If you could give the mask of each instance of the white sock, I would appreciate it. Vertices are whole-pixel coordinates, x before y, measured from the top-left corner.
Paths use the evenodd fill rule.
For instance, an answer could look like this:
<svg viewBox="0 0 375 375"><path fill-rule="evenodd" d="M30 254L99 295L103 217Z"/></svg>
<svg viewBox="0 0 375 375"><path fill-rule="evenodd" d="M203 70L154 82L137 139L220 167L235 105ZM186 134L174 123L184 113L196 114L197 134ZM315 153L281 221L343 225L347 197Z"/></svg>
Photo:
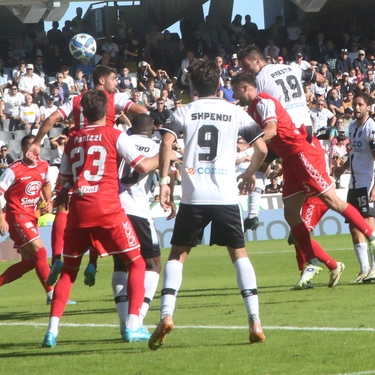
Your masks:
<svg viewBox="0 0 375 375"><path fill-rule="evenodd" d="M166 263L164 270L164 277L162 290L161 303L160 310L162 318L167 315L172 316L175 308L176 302L177 294L180 288L182 281L182 276L183 264L176 260L171 260Z"/></svg>
<svg viewBox="0 0 375 375"><path fill-rule="evenodd" d="M369 248L368 251L370 255L371 266L371 270L374 270L375 268L375 257L373 253Z"/></svg>
<svg viewBox="0 0 375 375"><path fill-rule="evenodd" d="M367 243L360 243L354 245L354 250L356 254L360 267L361 271L361 273L369 273L370 269L370 267L368 255L368 247Z"/></svg>
<svg viewBox="0 0 375 375"><path fill-rule="evenodd" d="M257 288L255 272L253 267L248 257L243 257L238 259L233 263L236 271L237 277L237 283L243 297L250 324L260 322L259 311L259 302L257 292Z"/></svg>
<svg viewBox="0 0 375 375"><path fill-rule="evenodd" d="M159 280L160 277L158 273L153 271L146 271L145 274L145 300L142 305L141 308L139 317L141 326L143 325L143 321L149 309L151 303L156 292Z"/></svg>
<svg viewBox="0 0 375 375"><path fill-rule="evenodd" d="M136 331L140 326L139 322L139 318L137 315L133 314L129 314L126 323L126 327L133 331Z"/></svg>
<svg viewBox="0 0 375 375"><path fill-rule="evenodd" d="M262 194L264 193L265 185L264 183L265 175L263 172L256 172L256 179L255 190L251 192L249 192L249 202L248 200L249 208L248 217L255 217L259 215L260 206Z"/></svg>
<svg viewBox="0 0 375 375"><path fill-rule="evenodd" d="M53 296L53 291L55 290L50 290L52 291L47 292L47 297L52 300Z"/></svg>
<svg viewBox="0 0 375 375"><path fill-rule="evenodd" d="M50 332L54 334L56 337L58 334L58 327L60 318L56 317L50 317L49 322L46 333Z"/></svg>
<svg viewBox="0 0 375 375"><path fill-rule="evenodd" d="M122 271L114 271L112 275L112 286L113 294L115 301L116 305L116 309L119 317L120 323L126 323L127 319L128 311L128 307L127 284L127 274Z"/></svg>

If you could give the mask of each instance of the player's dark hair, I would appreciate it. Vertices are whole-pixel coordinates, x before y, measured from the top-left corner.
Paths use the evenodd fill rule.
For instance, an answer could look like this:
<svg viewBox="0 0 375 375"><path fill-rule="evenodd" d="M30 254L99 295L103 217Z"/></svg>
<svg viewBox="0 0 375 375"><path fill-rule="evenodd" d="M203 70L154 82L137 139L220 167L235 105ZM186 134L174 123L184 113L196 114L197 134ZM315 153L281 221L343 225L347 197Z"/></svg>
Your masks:
<svg viewBox="0 0 375 375"><path fill-rule="evenodd" d="M253 76L249 73L239 73L232 78L232 86L240 82L244 82L250 84L248 85L255 87L256 89L256 82Z"/></svg>
<svg viewBox="0 0 375 375"><path fill-rule="evenodd" d="M205 97L215 95L218 88L219 81L220 77L220 70L215 61L209 60L208 61L198 60L189 66L188 70L191 81L194 88L197 92L200 97Z"/></svg>
<svg viewBox="0 0 375 375"><path fill-rule="evenodd" d="M83 116L87 118L88 122L91 123L95 122L99 120L105 116L107 108L107 103L108 101L105 92L101 90L97 90L93 89L84 94L81 100L81 105L83 109Z"/></svg>
<svg viewBox="0 0 375 375"><path fill-rule="evenodd" d="M139 134L152 133L154 126L154 122L153 118L149 115L145 114L139 114L134 117L132 121L131 134Z"/></svg>
<svg viewBox="0 0 375 375"><path fill-rule="evenodd" d="M265 58L262 52L257 46L253 45L248 45L248 46L240 50L237 54L238 59L241 60L246 57L251 59L252 58L258 58L262 61L265 61Z"/></svg>
<svg viewBox="0 0 375 375"><path fill-rule="evenodd" d="M21 141L21 147L24 148L28 146L28 141L35 138L35 135L30 134L25 136L24 136Z"/></svg>
<svg viewBox="0 0 375 375"><path fill-rule="evenodd" d="M356 98L362 98L364 102L365 102L367 106L371 106L374 102L374 100L368 93L364 92L357 92L353 98L353 102Z"/></svg>
<svg viewBox="0 0 375 375"><path fill-rule="evenodd" d="M102 65L97 65L94 70L92 76L94 85L98 85L100 84L99 79L105 77L105 78L109 77L112 73L116 74L117 73L116 70L110 67Z"/></svg>

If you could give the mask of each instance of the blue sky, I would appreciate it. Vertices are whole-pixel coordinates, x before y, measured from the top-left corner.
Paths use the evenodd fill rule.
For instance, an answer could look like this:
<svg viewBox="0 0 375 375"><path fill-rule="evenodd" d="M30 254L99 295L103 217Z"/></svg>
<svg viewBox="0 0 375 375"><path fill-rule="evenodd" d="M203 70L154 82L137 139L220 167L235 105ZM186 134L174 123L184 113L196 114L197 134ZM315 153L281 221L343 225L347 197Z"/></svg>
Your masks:
<svg viewBox="0 0 375 375"><path fill-rule="evenodd" d="M234 0L234 4L232 18L233 19L234 15L239 14L244 17L247 13L251 15L252 21L256 23L260 29L264 28L263 4L263 0ZM85 13L91 3L89 2L71 2L69 7L64 17L59 22L61 30L64 25L65 20L70 20L75 17L76 13L75 10L77 7L81 7ZM169 28L170 31L175 32L179 32L179 26L176 24ZM204 11L206 15L208 13L210 0L204 6ZM52 28L52 23L48 22L45 25L46 32L47 31ZM251 7L248 5L251 4Z"/></svg>

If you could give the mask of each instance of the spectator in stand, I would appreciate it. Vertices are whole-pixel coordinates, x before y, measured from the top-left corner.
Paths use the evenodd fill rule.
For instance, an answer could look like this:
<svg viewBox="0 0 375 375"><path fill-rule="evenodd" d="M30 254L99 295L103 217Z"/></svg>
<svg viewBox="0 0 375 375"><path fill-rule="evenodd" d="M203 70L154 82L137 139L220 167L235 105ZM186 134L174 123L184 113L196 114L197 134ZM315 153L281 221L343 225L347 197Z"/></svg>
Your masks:
<svg viewBox="0 0 375 375"><path fill-rule="evenodd" d="M339 55L335 48L334 44L331 40L327 40L325 43L325 47L324 51L320 54L318 62L322 63L326 63L329 71L333 74L335 73L336 66L336 62L339 57Z"/></svg>
<svg viewBox="0 0 375 375"><path fill-rule="evenodd" d="M182 104L182 99L180 98L176 98L176 100L174 102L174 108L172 109L172 113L173 112L180 108Z"/></svg>
<svg viewBox="0 0 375 375"><path fill-rule="evenodd" d="M279 47L275 45L275 39L273 38L269 38L266 46L263 51L263 53L265 56L269 55L269 50L271 47L274 51L274 56L276 59L280 52L280 48Z"/></svg>
<svg viewBox="0 0 375 375"><path fill-rule="evenodd" d="M84 59L86 60L81 60L81 62L76 66L75 71L81 70L88 86L91 87L92 82L92 75L94 70L94 66L90 60L88 60Z"/></svg>
<svg viewBox="0 0 375 375"><path fill-rule="evenodd" d="M160 68L165 71L170 75L174 73L176 65L179 65L181 61L177 61L176 59L177 45L177 41L171 37L171 33L166 29L163 34L163 38L160 42L158 46L158 50L160 58Z"/></svg>
<svg viewBox="0 0 375 375"><path fill-rule="evenodd" d="M105 51L102 52L101 60L100 58L96 65L102 65L107 66L112 68L116 68L116 63L115 59L111 57L109 53Z"/></svg>
<svg viewBox="0 0 375 375"><path fill-rule="evenodd" d="M286 64L290 64L293 61L294 57L294 55L287 50L289 49L285 46L282 46L280 50L280 53L278 57L282 57L284 62L282 63Z"/></svg>
<svg viewBox="0 0 375 375"><path fill-rule="evenodd" d="M70 70L68 66L64 65L61 69L61 74L62 72L63 77L62 81L67 84L69 89L69 93L72 94L74 91L74 81L73 77L69 75Z"/></svg>
<svg viewBox="0 0 375 375"><path fill-rule="evenodd" d="M150 113L154 121L154 125L158 127L165 124L166 122L170 117L172 112L168 109L165 108L165 104L163 99L159 98L156 103L156 109L153 109Z"/></svg>
<svg viewBox="0 0 375 375"><path fill-rule="evenodd" d="M181 65L181 83L182 87L189 86L188 75L188 67L192 65L196 60L194 56L195 55L194 51L190 50L189 50L186 55L186 58L182 60ZM192 91L192 88L189 89Z"/></svg>
<svg viewBox="0 0 375 375"><path fill-rule="evenodd" d="M326 104L324 100L321 99L316 102L316 107L309 112L313 122L313 133L318 136L322 134L323 139L328 139L330 129L333 127L336 121L336 117L334 113L333 113L325 107Z"/></svg>
<svg viewBox="0 0 375 375"><path fill-rule="evenodd" d="M38 86L42 92L43 91L47 88L46 87L42 78L38 75L33 72L34 68L33 64L27 64L26 67L26 74L22 76L19 82L19 89L22 93L27 94L31 94L34 86Z"/></svg>
<svg viewBox="0 0 375 375"><path fill-rule="evenodd" d="M252 22L251 21L251 16L249 15L245 15L245 23L243 26L244 31L245 33L245 37L247 41L247 44L251 44L249 43L256 41L258 38L258 27L256 23Z"/></svg>
<svg viewBox="0 0 375 375"><path fill-rule="evenodd" d="M241 69L237 56L237 54L233 54L231 57L231 63L228 68L228 74L232 79L235 75L239 74L238 73Z"/></svg>
<svg viewBox="0 0 375 375"><path fill-rule="evenodd" d="M342 49L341 52L340 56L336 61L336 72L348 73L353 66L352 60L350 59L349 54L347 49Z"/></svg>
<svg viewBox="0 0 375 375"><path fill-rule="evenodd" d="M220 71L220 82L222 86L224 83L225 78L228 77L228 72L224 65L223 66L223 61L222 57L218 56L215 59L216 65L219 67Z"/></svg>
<svg viewBox="0 0 375 375"><path fill-rule="evenodd" d="M83 72L81 69L77 69L76 72L74 83L74 93L77 94L81 93L83 89L84 90L88 90L86 79L85 80Z"/></svg>
<svg viewBox="0 0 375 375"><path fill-rule="evenodd" d="M349 127L349 126L353 120L353 107L347 107L346 109L345 107L343 119L345 128L348 129Z"/></svg>
<svg viewBox="0 0 375 375"><path fill-rule="evenodd" d="M137 88L141 91L145 91L147 88L147 82L151 77L155 78L156 74L154 70L152 69L150 64L145 61L141 61L138 65L137 76L138 87Z"/></svg>
<svg viewBox="0 0 375 375"><path fill-rule="evenodd" d="M8 151L8 147L7 145L3 145L1 146L0 159L0 176L2 176L5 171L14 160L11 155L9 155Z"/></svg>
<svg viewBox="0 0 375 375"><path fill-rule="evenodd" d="M315 96L313 92L311 91L312 83L313 82L307 81L303 83L303 86L306 100L306 104L310 110L311 109L314 107Z"/></svg>
<svg viewBox="0 0 375 375"><path fill-rule="evenodd" d="M32 101L33 103L38 105L39 108L44 105L45 105L46 101L46 93L41 91L39 87L38 86L34 86L33 88L32 95L33 100Z"/></svg>
<svg viewBox="0 0 375 375"><path fill-rule="evenodd" d="M18 66L14 69L13 69L11 73L11 77L14 83L19 83L20 80L23 75L26 74L26 62L24 58L22 58L18 60Z"/></svg>
<svg viewBox="0 0 375 375"><path fill-rule="evenodd" d="M121 76L118 79L118 85L117 87L120 92L123 92L128 93L129 97L131 96L131 92L134 88L131 78L130 76L129 78L129 68L126 66L124 66L121 72Z"/></svg>
<svg viewBox="0 0 375 375"><path fill-rule="evenodd" d="M14 58L14 54L12 49L10 48L9 48L3 61L3 65L9 78L12 78L12 71L17 67L18 63L17 59Z"/></svg>
<svg viewBox="0 0 375 375"><path fill-rule="evenodd" d="M282 185L277 183L279 182L279 181L278 177L272 177L271 179L271 183L266 185L265 186L265 194L271 194L278 193L282 192Z"/></svg>
<svg viewBox="0 0 375 375"><path fill-rule="evenodd" d="M155 104L156 100L160 97L160 90L155 88L155 81L153 77L150 77L146 83L147 87L146 88L143 92L142 99L145 104L146 107L150 110L154 108L155 108Z"/></svg>
<svg viewBox="0 0 375 375"><path fill-rule="evenodd" d="M354 68L349 71L349 76L348 80L350 84L355 85L357 84L358 79L356 75L356 70Z"/></svg>
<svg viewBox="0 0 375 375"><path fill-rule="evenodd" d="M233 98L233 89L231 85L231 79L232 78L228 77L224 80L224 85L219 88L218 95L221 99L222 98L227 101L234 104L237 104L238 101L237 100Z"/></svg>
<svg viewBox="0 0 375 375"><path fill-rule="evenodd" d="M56 75L56 73L60 72L63 65L65 65L69 66L70 64L70 54L63 53L59 44L53 44L53 45L52 49L47 58L47 62L46 62L49 70L49 74L52 75Z"/></svg>
<svg viewBox="0 0 375 375"><path fill-rule="evenodd" d="M270 35L274 38L281 41L286 41L287 36L287 32L286 28L282 25L283 23L283 17L281 16L276 16L275 21L267 31L268 31L268 35Z"/></svg>
<svg viewBox="0 0 375 375"><path fill-rule="evenodd" d="M61 73L57 73L56 76L56 81L53 83L52 83L51 87L57 87L58 89L58 94L60 97L63 103L67 103L69 99L70 95L70 91L68 85L64 82L63 81L63 74Z"/></svg>
<svg viewBox="0 0 375 375"><path fill-rule="evenodd" d="M22 58L26 58L26 54L24 48L23 48L21 39L17 38L16 38L11 41L11 48L13 49L14 57L18 60Z"/></svg>
<svg viewBox="0 0 375 375"><path fill-rule="evenodd" d="M279 64L284 64L284 60L282 56L278 56L276 60L276 63Z"/></svg>
<svg viewBox="0 0 375 375"><path fill-rule="evenodd" d="M301 51L299 52L302 52L306 60L309 61L311 60L311 46L307 43L307 39L305 34L300 34L298 39L293 47L293 50L295 50L297 44L301 46Z"/></svg>
<svg viewBox="0 0 375 375"><path fill-rule="evenodd" d="M333 141L340 133L344 133L344 134L347 138L348 134L348 129L345 128L344 123L344 119L342 118L338 118L335 125L334 125L330 131L328 140L331 142L331 146L337 143L335 142L337 141Z"/></svg>
<svg viewBox="0 0 375 375"><path fill-rule="evenodd" d="M314 60L319 61L321 55L324 50L325 52L325 45L324 40L325 38L323 33L322 32L318 32L316 35L315 41L312 43L311 50L311 58Z"/></svg>
<svg viewBox="0 0 375 375"><path fill-rule="evenodd" d="M286 27L287 33L287 37L288 41L292 43L297 41L299 38L302 31L298 25L297 20L292 20L289 26Z"/></svg>
<svg viewBox="0 0 375 375"><path fill-rule="evenodd" d="M362 79L362 81L358 83L358 88L366 92L371 95L374 92L375 88L374 71L372 69L368 69L366 72L366 77Z"/></svg>
<svg viewBox="0 0 375 375"><path fill-rule="evenodd" d="M343 100L344 111L348 108L352 108L353 104L352 103L354 96L354 92L352 91L348 91L346 95Z"/></svg>
<svg viewBox="0 0 375 375"><path fill-rule="evenodd" d="M1 98L0 105L0 113L2 122L7 119L10 119L9 126L9 131L13 132L13 131L21 129L20 127L19 112L20 107L25 101L24 95L18 92L18 87L16 84L12 84L8 92L5 96Z"/></svg>
<svg viewBox="0 0 375 375"><path fill-rule="evenodd" d="M54 98L54 105L58 107L62 106L63 102L62 99L59 94L59 88L56 86L51 86L50 90L51 92L51 96L55 97Z"/></svg>
<svg viewBox="0 0 375 375"><path fill-rule="evenodd" d="M343 49L347 49L349 51L351 47L351 42L350 35L346 32L342 34L341 39L338 44L341 50Z"/></svg>
<svg viewBox="0 0 375 375"><path fill-rule="evenodd" d="M175 101L179 98L178 93L174 90L173 85L173 81L169 79L167 79L166 82L166 88L168 92L168 98L174 101Z"/></svg>
<svg viewBox="0 0 375 375"><path fill-rule="evenodd" d="M52 151L52 156L50 162L50 166L55 166L59 168L61 163L61 159L64 152L65 146L68 140L68 136L65 134L61 134L61 135L54 137L50 140Z"/></svg>
<svg viewBox="0 0 375 375"><path fill-rule="evenodd" d="M103 52L107 52L112 60L115 61L117 60L118 56L119 48L117 44L113 42L112 37L110 34L107 34L104 42L101 46L102 53Z"/></svg>
<svg viewBox="0 0 375 375"><path fill-rule="evenodd" d="M34 66L34 73L37 74L43 79L46 86L49 86L50 80L49 82L49 77L48 70L46 70L46 68L43 63L43 57L41 56L36 56Z"/></svg>
<svg viewBox="0 0 375 375"><path fill-rule="evenodd" d="M237 41L240 36L244 36L245 35L245 31L242 25L242 16L239 14L237 14L229 25L229 30L228 30L231 36L232 41Z"/></svg>
<svg viewBox="0 0 375 375"><path fill-rule="evenodd" d="M59 45L57 46L63 45L63 37L62 32L63 31L59 30L59 22L55 21L53 21L52 24L52 30L51 28L48 32L47 30L47 35L50 45Z"/></svg>
<svg viewBox="0 0 375 375"><path fill-rule="evenodd" d="M326 63L322 63L320 68L320 72L326 80L327 78L328 80L329 85L332 85L333 81L333 77L332 73L328 70L328 65Z"/></svg>
<svg viewBox="0 0 375 375"><path fill-rule="evenodd" d="M344 114L344 110L343 101L339 96L339 90L335 87L338 87L334 85L334 88L332 89L328 95L327 100L327 106L330 111L336 116L340 116Z"/></svg>
<svg viewBox="0 0 375 375"><path fill-rule="evenodd" d="M4 59L0 58L0 95L3 96L3 90L7 87L8 83L8 74L7 74L5 69L3 65L3 60Z"/></svg>
<svg viewBox="0 0 375 375"><path fill-rule="evenodd" d="M124 61L135 61L138 66L139 62L143 59L143 48L139 42L138 37L135 35L131 35L130 38L130 44L125 44L124 47L123 57Z"/></svg>
<svg viewBox="0 0 375 375"><path fill-rule="evenodd" d="M307 61L303 59L303 54L300 52L299 52L295 54L295 61L292 62L291 65L296 66L302 69L302 70L306 70L311 68L311 66Z"/></svg>
<svg viewBox="0 0 375 375"><path fill-rule="evenodd" d="M55 96L51 95L47 97L47 104L40 107L40 118L41 122L44 122L44 120L57 110L57 106L54 104L55 100Z"/></svg>
<svg viewBox="0 0 375 375"><path fill-rule="evenodd" d="M82 23L83 19L82 17L83 11L83 10L81 7L77 7L76 10L76 15L72 20L72 29L74 32L78 32Z"/></svg>
<svg viewBox="0 0 375 375"><path fill-rule="evenodd" d="M40 111L38 105L34 104L32 101L32 95L29 94L25 94L25 103L20 106L20 122L21 128L28 130L29 133L35 126L40 124Z"/></svg>
<svg viewBox="0 0 375 375"><path fill-rule="evenodd" d="M155 84L155 88L161 90L166 87L165 86L166 80L169 79L168 73L165 70L159 69L156 71Z"/></svg>
<svg viewBox="0 0 375 375"><path fill-rule="evenodd" d="M143 106L145 106L145 104L141 99L141 92L137 89L133 91L132 97L131 99L133 102Z"/></svg>
<svg viewBox="0 0 375 375"><path fill-rule="evenodd" d="M353 60L353 66L355 69L358 68L362 74L365 74L367 69L370 64L369 60L366 58L364 50L359 50L358 52L358 56L357 58Z"/></svg>
<svg viewBox="0 0 375 375"><path fill-rule="evenodd" d="M174 108L174 101L170 99L169 99L168 95L168 91L165 87L164 89L160 90L160 99L163 99L165 104L165 108L171 110Z"/></svg>
<svg viewBox="0 0 375 375"><path fill-rule="evenodd" d="M341 86L341 91L343 94L343 98L345 99L348 93L352 91L353 89L352 85L349 81L349 74L348 72L344 72L342 75L340 82Z"/></svg>
<svg viewBox="0 0 375 375"><path fill-rule="evenodd" d="M356 59L358 58L360 45L359 44L358 42L352 42L350 46L349 54L349 58L350 58L352 62Z"/></svg>

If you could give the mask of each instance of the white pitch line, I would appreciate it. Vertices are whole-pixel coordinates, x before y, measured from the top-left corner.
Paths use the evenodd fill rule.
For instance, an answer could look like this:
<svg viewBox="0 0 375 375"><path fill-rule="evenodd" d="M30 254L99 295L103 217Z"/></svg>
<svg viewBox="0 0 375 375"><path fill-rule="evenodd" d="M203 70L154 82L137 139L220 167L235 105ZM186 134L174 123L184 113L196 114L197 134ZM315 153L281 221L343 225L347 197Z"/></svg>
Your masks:
<svg viewBox="0 0 375 375"><path fill-rule="evenodd" d="M375 370L370 370L368 371L348 373L330 374L331 375L368 375L375 374Z"/></svg>
<svg viewBox="0 0 375 375"><path fill-rule="evenodd" d="M375 328L361 328L341 327L343 328L335 327L304 327L282 326L263 326L263 330L277 330L300 331L320 331L343 332L375 332ZM175 326L175 328L180 329L205 329L212 330L216 329L227 330L247 330L249 326L227 326L205 325L193 325L189 326ZM78 328L82 327L89 328L118 328L118 324L100 324L88 323L84 324L68 323L61 323L60 326ZM0 326L32 326L36 327L41 326L47 326L47 323L27 322L0 322ZM147 328L153 328L156 326L148 325Z"/></svg>

